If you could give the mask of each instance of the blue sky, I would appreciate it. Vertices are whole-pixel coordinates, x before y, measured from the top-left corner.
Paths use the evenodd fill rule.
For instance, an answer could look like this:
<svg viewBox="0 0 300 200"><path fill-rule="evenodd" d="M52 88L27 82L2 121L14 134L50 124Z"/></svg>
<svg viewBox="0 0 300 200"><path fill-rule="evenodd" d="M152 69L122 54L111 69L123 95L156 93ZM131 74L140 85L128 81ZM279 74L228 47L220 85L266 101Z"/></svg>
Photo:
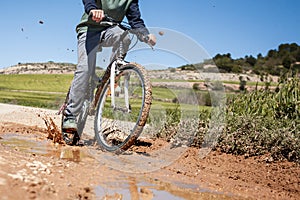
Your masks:
<svg viewBox="0 0 300 200"><path fill-rule="evenodd" d="M230 53L234 59L248 55L256 56L259 52L266 56L268 50L277 48L279 44L296 42L300 46L300 14L299 16L300 1L296 0L188 0L184 1L174 0L140 0L140 9L148 27L158 27L152 30L166 30L173 31L203 48L211 58L218 53ZM82 0L63 0L41 1L36 0L20 1L7 1L0 1L1 12L0 21L1 27L0 38L1 46L0 68L7 67L22 62L45 62L52 61L77 63L77 54L75 26L79 21L83 11ZM155 62L176 67L190 60L179 59L164 55L163 51L155 51L150 55L155 57ZM178 44L175 48L179 48L183 46L181 39L172 38L173 42ZM151 62L151 57L145 55L144 62ZM166 33L164 36L157 36L160 43L160 37L169 37ZM144 57L141 52L139 58ZM43 20L43 24L38 22Z"/></svg>

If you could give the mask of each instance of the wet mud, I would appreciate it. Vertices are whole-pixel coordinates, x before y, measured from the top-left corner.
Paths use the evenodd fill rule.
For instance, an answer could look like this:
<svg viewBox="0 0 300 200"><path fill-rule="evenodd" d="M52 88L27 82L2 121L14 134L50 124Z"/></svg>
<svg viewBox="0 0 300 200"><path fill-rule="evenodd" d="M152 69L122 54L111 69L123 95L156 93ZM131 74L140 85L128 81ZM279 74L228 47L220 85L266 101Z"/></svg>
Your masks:
<svg viewBox="0 0 300 200"><path fill-rule="evenodd" d="M208 190L209 189L200 188L196 185L177 182L172 183L168 182L164 182L158 179L138 173L135 174L131 172L126 175L120 171L116 171L112 168L107 170L110 172L105 174L107 175L101 178L93 188L85 188L86 192L92 192L89 190L93 190L96 199L174 199L218 199L222 197L222 199L235 199L227 195ZM47 136L48 140L43 139L40 134L31 133L30 135L15 133L6 133L1 135L0 144L13 149L19 151L31 154L31 155L47 157L55 157L61 160L69 161L82 164L80 165L87 165L91 164L91 160L95 161L96 160L90 153L90 149L86 147L74 147L58 144L60 143L53 143L54 138ZM49 133L49 128L45 131ZM53 133L53 129L51 129L50 133Z"/></svg>

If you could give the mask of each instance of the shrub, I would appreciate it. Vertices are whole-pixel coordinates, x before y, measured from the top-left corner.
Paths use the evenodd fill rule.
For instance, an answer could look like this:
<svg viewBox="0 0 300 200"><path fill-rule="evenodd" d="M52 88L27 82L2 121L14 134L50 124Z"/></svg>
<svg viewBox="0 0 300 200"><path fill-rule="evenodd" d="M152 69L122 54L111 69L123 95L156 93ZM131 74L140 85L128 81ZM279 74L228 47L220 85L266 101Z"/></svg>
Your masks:
<svg viewBox="0 0 300 200"><path fill-rule="evenodd" d="M300 83L299 78L295 77L282 80L275 91L267 90L258 90L248 93L235 96L228 102L227 111L227 126L222 135L219 139L218 148L225 152L241 155L247 155L251 156L256 155L260 155L270 153L273 159L287 159L291 161L295 161L300 162Z"/></svg>
<svg viewBox="0 0 300 200"><path fill-rule="evenodd" d="M225 111L220 111L226 113L226 126L218 136L217 142L214 147L224 152L237 155L254 156L268 154L274 160L288 159L289 161L300 162L300 79L295 77L282 79L279 83L277 88L274 92L269 89L259 90L244 93L229 97ZM207 139L208 131L214 128L211 122L210 117L211 113L207 110L204 112L200 112L200 116L196 119L178 121L181 115L180 110L168 110L168 120L157 136L166 138L170 140L178 138L182 141L194 138L188 144L199 148L206 145L202 143ZM186 139L181 135L189 136L190 138ZM197 127L196 131L190 127Z"/></svg>

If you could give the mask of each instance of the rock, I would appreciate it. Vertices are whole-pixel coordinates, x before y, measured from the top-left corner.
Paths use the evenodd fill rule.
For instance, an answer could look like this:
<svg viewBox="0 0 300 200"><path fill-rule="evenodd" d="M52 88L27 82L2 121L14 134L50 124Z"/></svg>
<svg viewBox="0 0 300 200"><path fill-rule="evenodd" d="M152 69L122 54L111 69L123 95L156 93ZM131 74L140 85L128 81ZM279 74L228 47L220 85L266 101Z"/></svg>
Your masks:
<svg viewBox="0 0 300 200"><path fill-rule="evenodd" d="M6 179L0 177L0 187L2 184L2 186L6 185Z"/></svg>

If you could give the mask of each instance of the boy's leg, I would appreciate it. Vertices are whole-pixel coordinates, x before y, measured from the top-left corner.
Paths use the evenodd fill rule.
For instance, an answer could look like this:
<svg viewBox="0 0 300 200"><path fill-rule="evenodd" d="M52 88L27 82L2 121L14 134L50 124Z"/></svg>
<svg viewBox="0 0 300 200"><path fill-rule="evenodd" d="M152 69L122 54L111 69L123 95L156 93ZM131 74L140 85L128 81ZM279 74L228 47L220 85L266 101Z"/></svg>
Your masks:
<svg viewBox="0 0 300 200"><path fill-rule="evenodd" d="M95 72L96 59L96 55L98 50L100 37L100 32L88 32L80 35L78 39L78 62L77 66L71 86L69 95L69 99L67 107L64 114L67 116L72 116L74 117L78 115L84 99L85 94L88 88L90 78Z"/></svg>
<svg viewBox="0 0 300 200"><path fill-rule="evenodd" d="M116 56L120 56L116 54L118 54L119 44L122 34L125 31L118 26L114 26L114 27L109 28L104 31L103 32L102 39L100 45L103 47L113 47L112 50L112 54L110 59L112 60ZM126 55L127 52L131 41L129 36L128 35L122 40L123 44L123 55Z"/></svg>

